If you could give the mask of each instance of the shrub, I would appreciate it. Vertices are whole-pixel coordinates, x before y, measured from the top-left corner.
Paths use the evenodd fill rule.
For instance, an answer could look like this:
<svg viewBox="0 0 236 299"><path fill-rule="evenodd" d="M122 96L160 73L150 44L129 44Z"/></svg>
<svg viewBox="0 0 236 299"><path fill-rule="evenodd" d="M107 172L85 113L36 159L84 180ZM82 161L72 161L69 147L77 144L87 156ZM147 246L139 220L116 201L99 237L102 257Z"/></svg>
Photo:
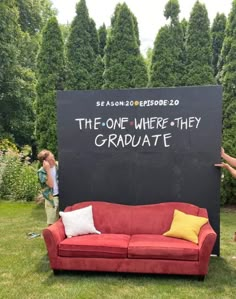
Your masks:
<svg viewBox="0 0 236 299"><path fill-rule="evenodd" d="M8 139L4 138L5 139L0 139L0 149L1 153L4 153L9 151L10 152L18 153L18 150L16 146L13 142Z"/></svg>
<svg viewBox="0 0 236 299"><path fill-rule="evenodd" d="M38 194L40 189L37 176L36 174L37 170L36 164L29 164L26 160L22 162L20 154L12 153L8 153L0 156L0 198L8 200L10 199L15 200L23 200L30 201L35 199Z"/></svg>

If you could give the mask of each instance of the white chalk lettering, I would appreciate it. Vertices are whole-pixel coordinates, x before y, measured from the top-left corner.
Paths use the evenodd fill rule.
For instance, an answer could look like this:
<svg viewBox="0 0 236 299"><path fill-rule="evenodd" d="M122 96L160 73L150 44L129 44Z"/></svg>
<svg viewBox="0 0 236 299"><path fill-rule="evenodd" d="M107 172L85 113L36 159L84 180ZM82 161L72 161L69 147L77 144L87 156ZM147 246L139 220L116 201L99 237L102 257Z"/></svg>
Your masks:
<svg viewBox="0 0 236 299"><path fill-rule="evenodd" d="M110 118L106 120L106 125L108 129L112 129L114 130L118 128L123 130L127 128L126 127L125 125L128 121L128 118L126 117L121 117L117 119L117 118L114 119Z"/></svg>
<svg viewBox="0 0 236 299"><path fill-rule="evenodd" d="M169 147L170 145L171 144L167 144L166 140L172 137L171 133L168 133L163 135L164 145L165 147Z"/></svg>
<svg viewBox="0 0 236 299"><path fill-rule="evenodd" d="M122 135L119 135L117 143L117 146L121 144L122 147L124 147L124 141Z"/></svg>
<svg viewBox="0 0 236 299"><path fill-rule="evenodd" d="M143 147L147 142L147 144L150 148L151 145L148 137L148 135L145 135L143 140L142 145Z"/></svg>
<svg viewBox="0 0 236 299"><path fill-rule="evenodd" d="M194 127L195 117L189 117L189 125L188 123L189 127L189 128Z"/></svg>
<svg viewBox="0 0 236 299"><path fill-rule="evenodd" d="M201 120L201 117L197 118L196 116L195 118L197 122L196 127L197 129L198 127L198 126Z"/></svg>
<svg viewBox="0 0 236 299"><path fill-rule="evenodd" d="M115 147L115 148L120 147L124 148L125 147L130 146L134 148L138 147L139 145L142 147L148 147L160 145L161 146L167 147L171 146L167 142L168 139L172 137L171 133L168 133L164 134L160 134L149 136L147 134L143 136L139 136L128 134L123 135L119 134L120 135L114 134L109 134L106 138L104 135L100 134L96 136L95 141L95 145L99 147L106 145L108 148Z"/></svg>
<svg viewBox="0 0 236 299"><path fill-rule="evenodd" d="M98 130L98 127L101 123L100 119L101 120L100 116L99 118L95 118L94 121L94 129L97 130Z"/></svg>
<svg viewBox="0 0 236 299"><path fill-rule="evenodd" d="M110 148L111 144L115 147L117 147L117 146L114 141L117 137L117 135L115 134L110 134L108 140L108 148Z"/></svg>
<svg viewBox="0 0 236 299"><path fill-rule="evenodd" d="M182 118L184 117L178 117L180 118L175 118L174 120L176 123L176 127L180 129L181 130L185 129L186 130L193 127L198 128L199 124L201 120L201 116L200 118L194 117Z"/></svg>
<svg viewBox="0 0 236 299"><path fill-rule="evenodd" d="M82 118L78 118L74 120L77 121L78 121L80 130L82 130L84 126L85 129L92 129L92 119Z"/></svg>
<svg viewBox="0 0 236 299"><path fill-rule="evenodd" d="M156 146L159 138L160 136L161 138L162 134L158 134L156 135L152 135L152 138L155 138L154 145L155 146Z"/></svg>
<svg viewBox="0 0 236 299"><path fill-rule="evenodd" d="M136 139L136 145L135 142L135 137L133 134L132 139L132 147L138 147L140 143L141 139L141 137L140 135L137 141Z"/></svg>
<svg viewBox="0 0 236 299"><path fill-rule="evenodd" d="M75 121L77 121L79 124L79 129L82 130L82 121L84 121L84 118L76 118Z"/></svg>
<svg viewBox="0 0 236 299"><path fill-rule="evenodd" d="M100 147L104 145L106 141L106 139L102 139L100 143L99 142L98 138L99 140L100 137L104 137L102 136L104 135L100 134L96 136L95 141L95 145L99 147Z"/></svg>
<svg viewBox="0 0 236 299"><path fill-rule="evenodd" d="M126 146L130 144L132 141L132 135L128 134L127 134L123 137L125 138L125 142Z"/></svg>
<svg viewBox="0 0 236 299"><path fill-rule="evenodd" d="M99 129L98 126L102 123L100 122L101 118L99 116L98 118L94 118L94 120L86 118L76 118L75 121L78 122L79 126L79 128L80 130L85 129L95 129L95 130Z"/></svg>
<svg viewBox="0 0 236 299"><path fill-rule="evenodd" d="M136 118L134 118L134 126L136 130L143 130L160 129L164 129L168 126L167 125L169 118L155 117L149 117L145 118L140 118L139 120Z"/></svg>

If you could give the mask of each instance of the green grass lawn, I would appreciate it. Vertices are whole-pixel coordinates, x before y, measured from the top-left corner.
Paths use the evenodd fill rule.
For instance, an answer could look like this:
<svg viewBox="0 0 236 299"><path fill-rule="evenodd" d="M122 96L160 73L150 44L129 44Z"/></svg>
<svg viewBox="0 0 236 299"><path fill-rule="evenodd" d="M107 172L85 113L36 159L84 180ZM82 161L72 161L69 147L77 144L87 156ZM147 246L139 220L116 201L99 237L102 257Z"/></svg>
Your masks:
<svg viewBox="0 0 236 299"><path fill-rule="evenodd" d="M0 298L12 299L21 298L34 299L45 298L55 299L61 298L65 299L69 298L90 299L109 298L113 299L124 298L143 298L147 299L158 298L176 298L180 299L185 298L199 298L203 299L208 298L236 298L236 257L236 242L233 241L233 236L236 229L236 210L226 209L221 209L221 257L212 257L210 263L209 272L204 282L200 282L195 278L188 276L179 276L132 274L81 272L64 272L58 276L54 276L50 269L45 247L44 241L41 237L29 240L26 234L33 231L40 233L45 226L45 217L43 204L37 205L34 203L21 203L0 201Z"/></svg>

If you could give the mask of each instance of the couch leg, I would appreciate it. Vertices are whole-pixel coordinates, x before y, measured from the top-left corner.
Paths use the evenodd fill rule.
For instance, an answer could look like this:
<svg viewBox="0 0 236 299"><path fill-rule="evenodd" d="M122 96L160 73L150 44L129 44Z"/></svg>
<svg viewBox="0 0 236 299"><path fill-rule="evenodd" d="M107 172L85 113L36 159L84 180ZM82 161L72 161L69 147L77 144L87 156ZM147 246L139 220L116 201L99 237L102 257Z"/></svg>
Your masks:
<svg viewBox="0 0 236 299"><path fill-rule="evenodd" d="M60 274L60 270L56 269L53 269L53 272L55 276Z"/></svg>
<svg viewBox="0 0 236 299"><path fill-rule="evenodd" d="M198 277L198 281L204 281L205 277L205 275L199 275Z"/></svg>

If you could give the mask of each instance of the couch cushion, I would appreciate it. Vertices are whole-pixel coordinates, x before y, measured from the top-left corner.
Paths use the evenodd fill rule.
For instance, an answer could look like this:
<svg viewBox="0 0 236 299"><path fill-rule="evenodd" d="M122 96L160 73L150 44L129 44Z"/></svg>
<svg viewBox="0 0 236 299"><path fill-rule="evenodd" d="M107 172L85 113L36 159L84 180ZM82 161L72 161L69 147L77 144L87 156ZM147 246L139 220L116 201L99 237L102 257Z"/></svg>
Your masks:
<svg viewBox="0 0 236 299"><path fill-rule="evenodd" d="M133 235L130 240L128 250L128 258L136 258L149 259L153 258L158 259L169 259L191 261L197 261L198 259L199 247L195 244L184 240L167 237L160 235Z"/></svg>
<svg viewBox="0 0 236 299"><path fill-rule="evenodd" d="M88 234L100 234L100 232L95 228L93 218L92 205L88 205L90 206L76 210L67 212L61 212L60 210L59 215L61 216L64 226L67 237L69 237Z"/></svg>
<svg viewBox="0 0 236 299"><path fill-rule="evenodd" d="M100 235L86 235L69 238L62 241L59 245L59 256L74 257L91 257L95 258L99 257L104 258L127 258L128 250L127 250L130 237L129 235L119 234L102 234Z"/></svg>
<svg viewBox="0 0 236 299"><path fill-rule="evenodd" d="M176 209L174 212L174 215L172 223L170 228L166 233L165 231L164 236L168 236L171 237L184 239L195 243L198 244L198 235L200 230L202 226L208 222L208 218L191 215L182 212Z"/></svg>

